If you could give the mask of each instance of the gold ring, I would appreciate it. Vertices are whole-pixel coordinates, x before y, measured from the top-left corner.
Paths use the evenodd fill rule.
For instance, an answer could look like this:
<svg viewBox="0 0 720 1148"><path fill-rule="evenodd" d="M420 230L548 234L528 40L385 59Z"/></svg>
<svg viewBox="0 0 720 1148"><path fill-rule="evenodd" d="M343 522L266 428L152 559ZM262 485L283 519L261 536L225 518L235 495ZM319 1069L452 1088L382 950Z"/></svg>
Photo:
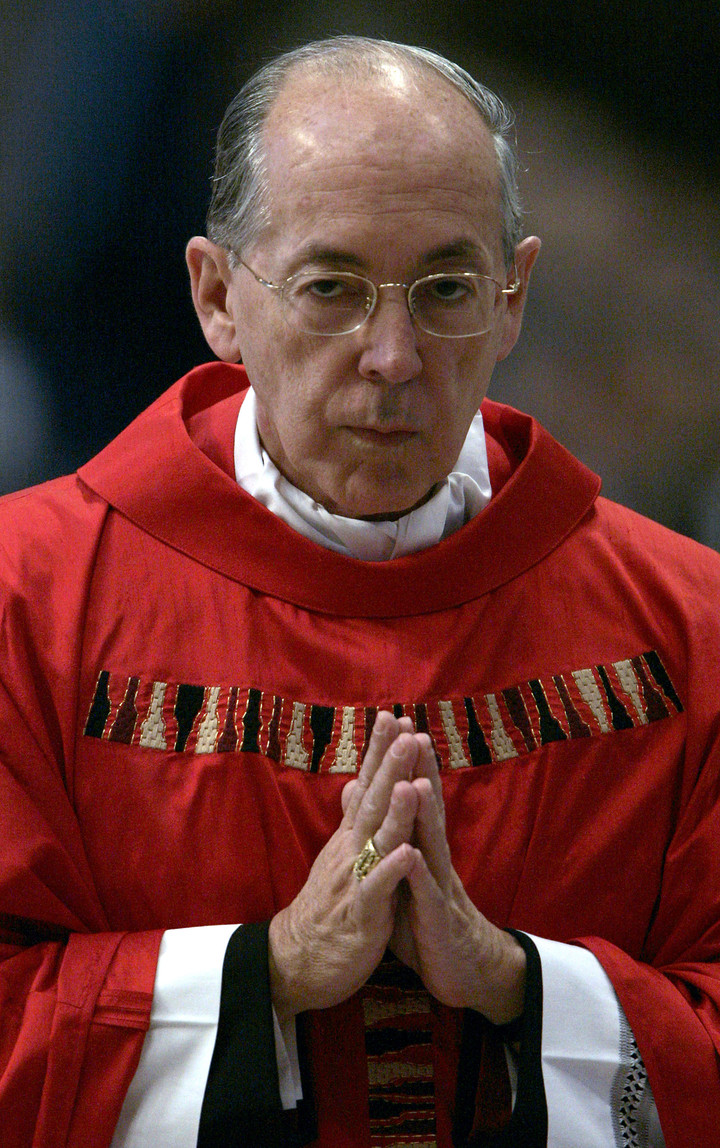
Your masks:
<svg viewBox="0 0 720 1148"><path fill-rule="evenodd" d="M381 860L383 856L376 847L372 837L370 837L357 857L353 866L353 872L357 880L363 880Z"/></svg>

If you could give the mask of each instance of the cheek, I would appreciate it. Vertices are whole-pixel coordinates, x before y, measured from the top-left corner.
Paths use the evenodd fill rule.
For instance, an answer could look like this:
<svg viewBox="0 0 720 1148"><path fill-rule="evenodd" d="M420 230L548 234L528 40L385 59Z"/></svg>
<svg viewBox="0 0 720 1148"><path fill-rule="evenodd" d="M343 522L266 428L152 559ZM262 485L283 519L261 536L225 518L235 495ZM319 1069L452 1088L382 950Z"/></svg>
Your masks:
<svg viewBox="0 0 720 1148"><path fill-rule="evenodd" d="M479 340L468 340L469 345L459 348L451 355L447 355L435 365L433 373L436 382L437 406L440 415L450 426L473 417L487 392L496 358L494 351L485 341L478 346Z"/></svg>
<svg viewBox="0 0 720 1148"><path fill-rule="evenodd" d="M324 390L319 384L322 373L301 354L293 354L277 345L267 347L267 354L262 358L256 358L257 368L253 371L250 364L246 363L249 377L257 394L257 418L260 437L276 461L292 459L294 466L300 465L304 457L316 454L324 448L329 449L330 440L327 407L335 389Z"/></svg>
<svg viewBox="0 0 720 1148"><path fill-rule="evenodd" d="M250 328L246 328L241 346L243 362L250 382L258 397L258 423L260 419L260 405L266 407L266 416L271 419L280 417L285 406L293 404L296 375L292 368L293 359L292 350L275 326L259 323Z"/></svg>

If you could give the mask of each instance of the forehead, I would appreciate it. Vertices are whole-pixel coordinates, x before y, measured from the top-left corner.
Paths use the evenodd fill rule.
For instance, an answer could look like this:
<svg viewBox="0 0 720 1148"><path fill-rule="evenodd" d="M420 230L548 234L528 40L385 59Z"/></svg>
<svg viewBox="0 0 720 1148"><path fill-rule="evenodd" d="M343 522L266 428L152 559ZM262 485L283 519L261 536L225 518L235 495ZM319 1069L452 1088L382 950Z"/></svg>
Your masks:
<svg viewBox="0 0 720 1148"><path fill-rule="evenodd" d="M265 146L270 225L264 239L284 259L300 246L332 242L359 248L365 245L436 249L463 240L488 252L491 259L500 247L499 177L492 137L475 108L445 80L431 76L418 82L397 70L365 81L306 75L289 81L279 96L265 124Z"/></svg>

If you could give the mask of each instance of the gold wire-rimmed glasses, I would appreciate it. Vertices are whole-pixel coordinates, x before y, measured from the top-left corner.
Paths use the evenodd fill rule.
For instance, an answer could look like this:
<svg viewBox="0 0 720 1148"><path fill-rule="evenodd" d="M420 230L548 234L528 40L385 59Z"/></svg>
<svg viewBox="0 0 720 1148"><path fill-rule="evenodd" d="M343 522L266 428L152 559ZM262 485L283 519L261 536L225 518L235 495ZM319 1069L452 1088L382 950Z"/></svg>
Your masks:
<svg viewBox="0 0 720 1148"><path fill-rule="evenodd" d="M352 272L336 271L312 271L296 273L278 285L262 277L239 256L238 261L263 287L278 292L285 321L303 333L325 336L350 334L362 326L374 312L381 289L404 289L409 311L416 325L427 334L442 338L466 338L485 334L490 328L498 295L516 295L520 285L517 279L508 288L487 275L473 272L440 272L421 277L411 283L376 283Z"/></svg>

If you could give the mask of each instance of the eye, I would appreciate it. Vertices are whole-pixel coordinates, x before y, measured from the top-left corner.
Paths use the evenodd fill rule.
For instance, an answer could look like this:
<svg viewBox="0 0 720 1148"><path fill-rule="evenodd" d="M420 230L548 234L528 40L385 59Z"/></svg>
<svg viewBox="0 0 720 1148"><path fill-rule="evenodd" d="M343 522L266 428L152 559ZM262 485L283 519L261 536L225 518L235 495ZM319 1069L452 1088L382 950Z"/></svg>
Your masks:
<svg viewBox="0 0 720 1148"><path fill-rule="evenodd" d="M303 290L305 293L322 300L333 300L340 299L348 292L349 288L348 284L342 280L330 278L315 278L304 281Z"/></svg>
<svg viewBox="0 0 720 1148"><path fill-rule="evenodd" d="M313 306L320 307L332 305L348 308L360 306L367 307L368 299L372 299L372 287L359 277L341 274L334 275L325 275L317 273L311 273L295 278L290 298L296 306L306 307Z"/></svg>
<svg viewBox="0 0 720 1148"><path fill-rule="evenodd" d="M452 303L462 302L476 294L472 280L453 276L444 276L427 283L426 291L437 301Z"/></svg>

